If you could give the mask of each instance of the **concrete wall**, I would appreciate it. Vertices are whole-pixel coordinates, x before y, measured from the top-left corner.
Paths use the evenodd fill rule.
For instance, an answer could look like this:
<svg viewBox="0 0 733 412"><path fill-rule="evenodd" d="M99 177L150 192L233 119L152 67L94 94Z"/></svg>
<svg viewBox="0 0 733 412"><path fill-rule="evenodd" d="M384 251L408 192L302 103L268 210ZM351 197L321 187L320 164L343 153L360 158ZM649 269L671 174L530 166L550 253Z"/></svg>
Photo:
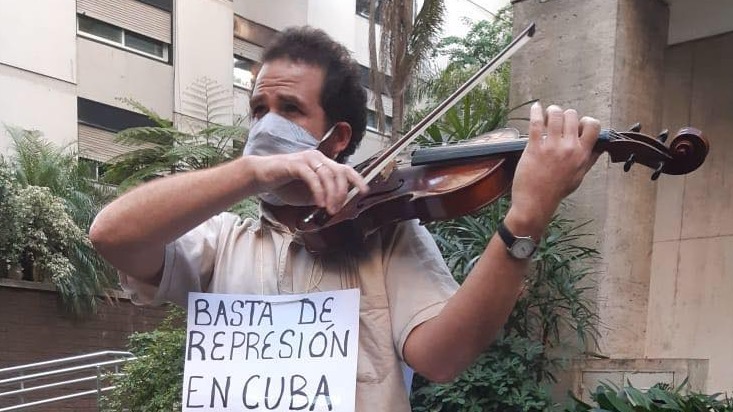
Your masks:
<svg viewBox="0 0 733 412"><path fill-rule="evenodd" d="M674 44L706 37L729 32L733 30L733 3L728 0L666 0L670 5L669 43Z"/></svg>
<svg viewBox="0 0 733 412"><path fill-rule="evenodd" d="M244 0L233 0L234 12L243 17L274 29L280 31L287 27L292 26L304 25L307 21L309 1L303 0L268 0L265 2L255 2Z"/></svg>
<svg viewBox="0 0 733 412"><path fill-rule="evenodd" d="M576 108L581 114L598 118L604 127L621 129L640 121L648 133L655 134L660 130L661 106L661 83L659 74L662 69L664 48L666 44L667 8L661 1L638 2L629 0L607 1L583 1L556 0L544 3L528 1L515 4L516 28L522 28L529 20L537 21L538 36L522 50L512 63L512 103L517 104L537 97L544 103ZM651 170L639 166L626 174L606 156L602 156L581 187L567 202L567 213L578 221L593 220L590 230L598 235L593 245L601 252L603 261L598 264L596 297L601 328L601 352L612 357L642 357L644 353L645 324L648 290L655 185L649 179ZM519 126L526 129L526 123Z"/></svg>
<svg viewBox="0 0 733 412"><path fill-rule="evenodd" d="M41 131L47 140L62 146L75 143L77 138L77 120L76 85L5 65L0 63L0 117L0 126L5 125L26 129ZM3 127L0 131L0 153L6 153L11 146L11 139Z"/></svg>
<svg viewBox="0 0 733 412"><path fill-rule="evenodd" d="M549 2L525 1L514 4L515 22L515 32L524 29L529 22L536 22L537 32L534 38L512 58L510 107L532 99L539 99L546 106L550 104L576 108L581 114L598 118L604 126L608 126L612 115L613 70L616 31L617 1L593 0L580 2L568 0L557 0ZM587 230L593 233L604 234L605 220L610 195L607 184L610 165L606 157L602 157L586 178L583 184L567 202L567 213L581 222L593 219ZM608 278L608 261L602 261L597 268L600 282ZM605 242L600 236L589 245L601 250ZM527 130L528 122L518 122L513 125L522 130ZM523 113L516 113L515 117L528 116L528 109ZM577 30L584 27L587 31ZM579 56L579 49L584 53Z"/></svg>
<svg viewBox="0 0 733 412"><path fill-rule="evenodd" d="M233 93L233 2L226 0L176 0L174 6L174 63L175 67L174 100L174 112L196 118L203 118L201 113L194 104L202 102L191 95L192 85L204 81L213 81L217 89L222 91L231 100ZM232 107L229 101L228 109L214 119L218 123L231 124L232 118ZM280 14L282 9L272 8Z"/></svg>
<svg viewBox="0 0 733 412"><path fill-rule="evenodd" d="M733 57L733 33L677 45L667 50L664 90L664 121L672 131L689 124L701 129L710 142L710 153L705 163L697 171L682 178L660 180L657 192L646 346L646 357L694 357L710 359L708 391L730 391L733 387L733 351L730 346L733 341L733 299L733 219L730 208L733 203L733 172L730 167L733 143L729 137L733 125Z"/></svg>
<svg viewBox="0 0 733 412"><path fill-rule="evenodd" d="M544 2L526 0L515 3L516 30L531 20L538 23L538 35L512 60L512 102L517 103L539 97L545 104L556 103L599 118L604 126L621 129L639 120L645 133L653 136L666 127L673 133L681 126L692 125L703 130L711 142L711 153L702 168L686 176L662 176L656 184L649 181L651 170L637 165L626 175L604 155L588 176L579 190L569 199L566 214L580 221L594 219L590 230L598 235L595 245L602 253L595 293L600 318L601 352L616 360L602 361L610 365L617 360L644 358L709 359L709 374L705 383L709 392L733 389L731 341L733 334L731 295L733 291L733 271L730 264L733 253L733 219L729 218L733 191L728 164L733 145L727 137L733 124L733 59L733 33L668 47L669 10L666 2L625 0L607 1L586 1L556 0ZM688 6L680 1L672 1L672 7Z"/></svg>
<svg viewBox="0 0 733 412"><path fill-rule="evenodd" d="M173 66L107 45L79 37L78 41L78 60L79 64L78 85L78 95L84 98L130 110L129 106L119 101L118 98L132 98L166 118L172 118L173 108Z"/></svg>
<svg viewBox="0 0 733 412"><path fill-rule="evenodd" d="M355 58L360 62L365 62L368 67L368 42L365 49L361 50L356 50L357 43L361 44L360 40L368 41L368 24L363 27L356 24L361 20L368 21L355 13L355 0L341 0L336 2L329 0L308 0L307 24L320 28L327 32L330 36L336 39L355 54ZM363 59L363 51L366 50L366 60Z"/></svg>
<svg viewBox="0 0 733 412"><path fill-rule="evenodd" d="M0 62L46 76L72 83L75 81L76 64L75 60L76 16L76 0L38 0L29 2L25 0L3 0L0 16Z"/></svg>
<svg viewBox="0 0 733 412"><path fill-rule="evenodd" d="M656 184L650 178L652 170L637 165L630 173L624 173L620 164L608 165L607 179L604 183L608 194L601 250L608 271L599 283L599 305L600 323L610 329L603 337L605 353L614 357L642 357L644 352L645 322L649 290L650 262ZM611 108L611 122L607 127L622 129L639 121L643 126L643 132L655 137L661 130L662 78L667 29L667 6L660 0L639 2L634 0L619 0L618 9ZM682 179L664 175L664 179Z"/></svg>
<svg viewBox="0 0 733 412"><path fill-rule="evenodd" d="M708 359L583 359L574 361L570 367L574 379L571 386L572 391L580 396L584 402L593 403L590 396L602 383L610 383L619 387L625 386L629 383L639 390L646 390L658 383L665 383L677 387L687 380L690 390L700 393L704 393L706 380L708 373ZM562 399L566 399L566 392L561 394Z"/></svg>
<svg viewBox="0 0 733 412"><path fill-rule="evenodd" d="M27 129L36 129L42 131L48 139L59 144L66 144L76 140L76 106L75 93L76 71L76 4L74 0L41 0L29 2L24 0L8 0L3 2L0 14L0 97L0 123ZM11 142L3 127L0 131L0 153L6 152Z"/></svg>
<svg viewBox="0 0 733 412"><path fill-rule="evenodd" d="M3 320L0 326L0 368L20 365L105 350L126 350L128 336L134 332L142 332L154 329L166 315L164 308L138 307L123 299L113 305L105 304L100 305L98 314L92 316L87 319L76 319L63 315L59 307L59 299L56 292L46 290L34 283L0 279L0 300L2 304ZM96 411L96 399L92 397L86 400L72 400L34 409L41 411L72 411L77 412ZM0 403L0 408L10 405L10 399L4 398Z"/></svg>

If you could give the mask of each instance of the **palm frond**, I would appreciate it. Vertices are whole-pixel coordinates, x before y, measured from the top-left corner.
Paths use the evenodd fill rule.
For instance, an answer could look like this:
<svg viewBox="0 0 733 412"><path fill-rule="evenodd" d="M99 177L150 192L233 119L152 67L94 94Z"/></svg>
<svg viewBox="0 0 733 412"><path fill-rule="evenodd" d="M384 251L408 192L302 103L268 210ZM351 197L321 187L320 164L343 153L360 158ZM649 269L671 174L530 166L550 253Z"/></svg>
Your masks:
<svg viewBox="0 0 733 412"><path fill-rule="evenodd" d="M415 20L412 32L410 36L407 56L408 64L414 67L427 58L436 45L437 37L440 33L442 27L445 11L445 7L442 0L425 0Z"/></svg>
<svg viewBox="0 0 733 412"><path fill-rule="evenodd" d="M115 138L115 142L133 146L135 145L150 144L165 146L171 146L179 142L190 138L189 134L180 131L172 127L134 127L118 132Z"/></svg>
<svg viewBox="0 0 733 412"><path fill-rule="evenodd" d="M173 126L173 122L171 120L163 118L154 111L146 107L137 101L133 99L127 98L119 98L118 100L126 104L135 109L143 114L155 123L158 127L165 128L169 128Z"/></svg>

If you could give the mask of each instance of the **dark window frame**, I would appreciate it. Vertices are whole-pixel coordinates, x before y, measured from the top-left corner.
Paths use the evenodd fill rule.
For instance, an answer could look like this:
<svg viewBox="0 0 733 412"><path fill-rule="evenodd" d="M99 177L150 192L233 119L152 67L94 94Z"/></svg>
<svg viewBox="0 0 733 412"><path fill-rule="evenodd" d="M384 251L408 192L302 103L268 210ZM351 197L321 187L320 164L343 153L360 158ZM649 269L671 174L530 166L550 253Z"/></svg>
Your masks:
<svg viewBox="0 0 733 412"><path fill-rule="evenodd" d="M371 90L370 83L370 73L371 69L369 67L359 64L360 72L360 82L362 86L370 90ZM384 88L382 92L385 96L390 96L391 94L392 77L388 75L384 75Z"/></svg>
<svg viewBox="0 0 733 412"><path fill-rule="evenodd" d="M237 69L236 65L238 60L245 62L250 64L251 71L253 78L251 87L247 88L239 84L235 83L233 85L238 88L244 90L251 92L254 86L254 78L256 77L259 66L261 63L257 61L247 57L237 54L233 54L234 64L234 68L232 69Z"/></svg>
<svg viewBox="0 0 733 412"><path fill-rule="evenodd" d="M158 125L146 116L142 114L102 103L77 96L77 111L78 123L92 127L115 133L133 127L154 127Z"/></svg>
<svg viewBox="0 0 733 412"><path fill-rule="evenodd" d="M370 16L369 13L370 4L370 0L356 0L355 9L355 14L368 20ZM377 14L375 17L376 24L381 24L381 8L383 3L379 0L377 0L376 10Z"/></svg>
<svg viewBox="0 0 733 412"><path fill-rule="evenodd" d="M102 20L93 18L81 13L77 13L77 36L92 41L112 47L141 56L165 64L172 65L173 48L172 44L167 43L136 32L119 27ZM80 22L84 19L122 31L122 42L115 41L80 29ZM130 34L143 40L158 43L166 48L166 54L165 58L157 56L135 48L126 45L126 34Z"/></svg>
<svg viewBox="0 0 733 412"><path fill-rule="evenodd" d="M173 0L136 0L142 3L146 4L171 13L173 12Z"/></svg>

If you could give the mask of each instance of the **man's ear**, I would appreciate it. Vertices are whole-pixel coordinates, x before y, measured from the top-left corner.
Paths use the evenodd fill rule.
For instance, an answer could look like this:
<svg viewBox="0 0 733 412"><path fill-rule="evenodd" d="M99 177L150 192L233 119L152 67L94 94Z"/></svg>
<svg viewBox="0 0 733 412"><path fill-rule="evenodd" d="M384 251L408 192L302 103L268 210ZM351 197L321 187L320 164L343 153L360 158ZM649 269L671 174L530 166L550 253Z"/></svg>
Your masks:
<svg viewBox="0 0 733 412"><path fill-rule="evenodd" d="M349 123L343 121L335 124L332 134L318 149L332 159L336 159L340 153L348 147L352 136L352 130Z"/></svg>

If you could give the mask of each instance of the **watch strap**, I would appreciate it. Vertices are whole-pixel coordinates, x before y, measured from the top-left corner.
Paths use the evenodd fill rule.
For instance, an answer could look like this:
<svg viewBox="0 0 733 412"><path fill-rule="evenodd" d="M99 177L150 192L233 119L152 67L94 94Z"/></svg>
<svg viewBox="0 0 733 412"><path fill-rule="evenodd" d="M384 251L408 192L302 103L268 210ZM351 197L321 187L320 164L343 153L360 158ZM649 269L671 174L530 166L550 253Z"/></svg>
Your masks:
<svg viewBox="0 0 733 412"><path fill-rule="evenodd" d="M497 228L497 232L507 248L507 252L513 257L519 259L526 259L531 257L536 251L538 246L536 241L531 236L519 237L515 236L506 226L503 221L502 221ZM522 249L522 245L527 245L531 247L531 252L528 253L526 248Z"/></svg>
<svg viewBox="0 0 733 412"><path fill-rule="evenodd" d="M500 237L505 244L508 249L513 245L516 240L516 236L508 229L503 220L498 226L497 231Z"/></svg>

